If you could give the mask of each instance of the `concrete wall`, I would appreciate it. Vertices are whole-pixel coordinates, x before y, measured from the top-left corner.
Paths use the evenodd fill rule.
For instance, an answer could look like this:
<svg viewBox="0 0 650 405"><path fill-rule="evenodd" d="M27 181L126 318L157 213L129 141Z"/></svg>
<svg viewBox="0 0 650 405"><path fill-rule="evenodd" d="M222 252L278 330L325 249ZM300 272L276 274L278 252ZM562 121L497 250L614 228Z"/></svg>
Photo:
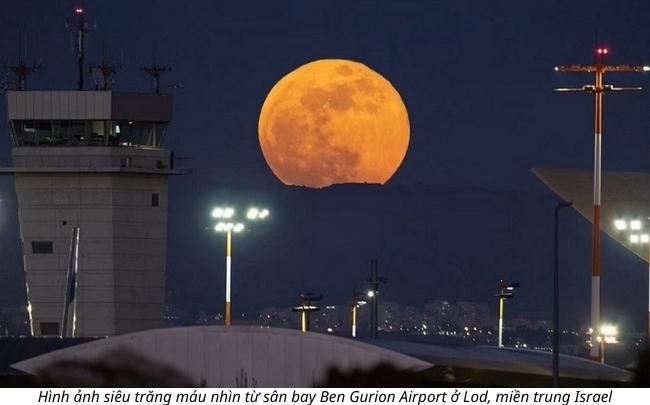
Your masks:
<svg viewBox="0 0 650 405"><path fill-rule="evenodd" d="M16 173L15 182L24 262L33 333L41 335L40 322L61 322L72 225L80 227L79 272L77 295L77 336L96 336L117 334L163 326L165 293L167 207L168 197L167 176L163 174L68 172L57 172L56 167L50 167L50 171L43 173ZM77 154L87 158L87 148L16 148L25 165L39 165L42 159L56 159L58 154ZM53 253L38 254L32 251L32 241L53 241ZM109 157L112 149L121 149L121 154L129 154L129 148L97 148L95 155L99 160ZM161 150L133 151L136 156L155 157L161 154ZM152 206L152 194L158 194L158 207ZM64 158L61 168L67 168Z"/></svg>

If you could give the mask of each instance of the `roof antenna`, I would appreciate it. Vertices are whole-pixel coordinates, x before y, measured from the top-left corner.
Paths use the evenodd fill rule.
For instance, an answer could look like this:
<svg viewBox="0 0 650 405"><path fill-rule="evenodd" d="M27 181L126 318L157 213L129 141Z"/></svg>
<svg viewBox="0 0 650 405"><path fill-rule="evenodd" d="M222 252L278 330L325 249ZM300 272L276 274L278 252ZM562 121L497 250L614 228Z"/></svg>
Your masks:
<svg viewBox="0 0 650 405"><path fill-rule="evenodd" d="M25 62L24 57L24 50L22 38L22 32L19 32L19 52L18 63L13 65L8 66L9 71L14 75L16 79L15 86L15 90L22 91L26 90L26 79L32 74L42 69L42 65L34 63L30 65Z"/></svg>
<svg viewBox="0 0 650 405"><path fill-rule="evenodd" d="M70 31L73 42L73 50L76 54L78 65L78 90L82 91L84 88L84 70L83 68L87 42L87 36L90 31L96 27L91 27L86 21L85 16L85 8L82 6L76 6L74 12L76 17L76 21L70 22L66 22L66 28Z"/></svg>
<svg viewBox="0 0 650 405"><path fill-rule="evenodd" d="M115 82L112 78L122 68L122 64L111 64L107 57L106 47L104 44L104 49L102 63L97 65L91 65L89 70L94 80L97 89L106 91L111 90Z"/></svg>
<svg viewBox="0 0 650 405"><path fill-rule="evenodd" d="M153 63L149 66L143 67L142 70L149 75L152 79L152 86L153 90L156 94L160 93L160 78L163 73L167 72L171 72L172 68L170 65L158 65L154 59Z"/></svg>

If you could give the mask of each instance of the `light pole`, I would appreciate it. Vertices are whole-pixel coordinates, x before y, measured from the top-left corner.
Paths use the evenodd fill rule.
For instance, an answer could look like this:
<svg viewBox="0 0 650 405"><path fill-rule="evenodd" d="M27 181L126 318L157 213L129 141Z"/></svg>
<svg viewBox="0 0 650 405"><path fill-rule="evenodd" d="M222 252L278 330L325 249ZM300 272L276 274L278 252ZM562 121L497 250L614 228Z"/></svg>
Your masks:
<svg viewBox="0 0 650 405"><path fill-rule="evenodd" d="M215 207L212 211L211 216L219 221L214 228L215 232L226 233L226 283L225 302L225 326L232 326L231 284L232 247L232 234L244 231L245 227L245 223L236 221L236 210L231 207ZM250 221L262 220L269 216L269 211L266 209L261 209L254 207L247 209L246 219Z"/></svg>
<svg viewBox="0 0 650 405"><path fill-rule="evenodd" d="M496 296L499 300L499 310L498 333L498 347L501 348L503 347L503 330L504 308L504 304L506 299L510 299L514 298L514 292L516 288L519 288L520 284L518 283L505 283L502 279L500 282L500 292Z"/></svg>
<svg viewBox="0 0 650 405"><path fill-rule="evenodd" d="M625 88L604 84L604 74L610 72L615 73L646 72L650 71L650 66L616 65L607 65L603 63L605 58L609 53L608 48L597 48L596 53L596 62L592 65L579 65L559 66L555 67L555 72L570 73L595 73L595 83L577 88L556 88L555 91L562 92L584 92L593 93L595 97L595 113L594 126L595 130L594 141L594 172L592 244L592 282L591 305L591 323L594 328L600 324L600 287L601 265L601 237L600 233L601 193L602 137L603 107L603 97L605 92L617 91L639 91L641 87L633 87ZM595 361L599 360L598 348L592 345L590 352L590 358Z"/></svg>
<svg viewBox="0 0 650 405"><path fill-rule="evenodd" d="M616 326L607 324L602 324L599 329L597 339L600 349L601 361L604 365L605 344L614 344L618 343L617 337L618 335L618 330Z"/></svg>
<svg viewBox="0 0 650 405"><path fill-rule="evenodd" d="M312 312L319 311L321 308L313 304L322 300L323 296L320 294L316 294L308 292L300 295L301 305L299 306L291 308L293 312L299 312L301 317L301 332L305 333L310 331L310 313Z"/></svg>
<svg viewBox="0 0 650 405"><path fill-rule="evenodd" d="M357 325L358 309L360 306L365 305L368 301L363 300L364 294L359 292L353 291L352 304L352 314L351 318L352 318L351 334L354 339L356 336Z"/></svg>
<svg viewBox="0 0 650 405"><path fill-rule="evenodd" d="M367 297L372 301L371 314L371 338L376 339L378 335L379 313L378 301L379 299L379 285L386 283L387 279L383 277L378 277L378 259L371 259L371 273L370 278L366 279L366 282L370 288L367 293Z"/></svg>
<svg viewBox="0 0 650 405"><path fill-rule="evenodd" d="M553 287L553 387L558 388L559 386L559 303L559 210L572 206L572 202L561 202L556 205L554 216L554 264Z"/></svg>
<svg viewBox="0 0 650 405"><path fill-rule="evenodd" d="M647 331L648 346L650 343L650 234L641 232L644 227L643 222L639 219L625 220L627 219L617 219L614 223L615 227L619 232L628 231L634 232L629 235L629 242L635 245L644 244L648 245L648 261L649 265L648 270L649 281L648 292L648 298Z"/></svg>

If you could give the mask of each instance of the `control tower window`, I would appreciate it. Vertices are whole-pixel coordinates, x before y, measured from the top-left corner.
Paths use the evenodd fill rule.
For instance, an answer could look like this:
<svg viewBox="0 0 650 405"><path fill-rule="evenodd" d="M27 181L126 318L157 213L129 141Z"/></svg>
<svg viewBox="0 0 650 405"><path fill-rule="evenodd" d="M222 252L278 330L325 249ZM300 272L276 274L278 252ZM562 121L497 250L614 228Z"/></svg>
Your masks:
<svg viewBox="0 0 650 405"><path fill-rule="evenodd" d="M11 125L16 146L133 146L160 147L167 129L167 123L149 122L91 120L14 120Z"/></svg>
<svg viewBox="0 0 650 405"><path fill-rule="evenodd" d="M110 132L115 135L110 140L109 144L117 146L137 146L160 147L166 131L167 123L145 122L123 121L118 121L113 123L113 130Z"/></svg>
<svg viewBox="0 0 650 405"><path fill-rule="evenodd" d="M41 335L46 336L56 336L60 335L59 328L59 323L57 322L42 322L40 323Z"/></svg>
<svg viewBox="0 0 650 405"><path fill-rule="evenodd" d="M50 241L33 241L31 242L32 248L32 253L35 254L52 254L53 252L53 243Z"/></svg>

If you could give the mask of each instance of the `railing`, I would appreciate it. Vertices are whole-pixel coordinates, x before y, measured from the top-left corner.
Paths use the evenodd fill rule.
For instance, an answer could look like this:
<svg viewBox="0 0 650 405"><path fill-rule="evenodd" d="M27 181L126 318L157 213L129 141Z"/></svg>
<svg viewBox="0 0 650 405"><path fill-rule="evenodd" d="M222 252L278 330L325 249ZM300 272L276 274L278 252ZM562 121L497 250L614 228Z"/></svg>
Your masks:
<svg viewBox="0 0 650 405"><path fill-rule="evenodd" d="M66 155L49 155L45 156L33 155L27 155L23 156L15 156L13 161L4 160L0 162L0 167L12 167L17 169L22 168L61 168L84 169L116 168L127 169L166 170L172 170L185 171L189 170L189 158L177 157L172 158L164 156L151 157L145 156L114 156L98 155L94 156Z"/></svg>

